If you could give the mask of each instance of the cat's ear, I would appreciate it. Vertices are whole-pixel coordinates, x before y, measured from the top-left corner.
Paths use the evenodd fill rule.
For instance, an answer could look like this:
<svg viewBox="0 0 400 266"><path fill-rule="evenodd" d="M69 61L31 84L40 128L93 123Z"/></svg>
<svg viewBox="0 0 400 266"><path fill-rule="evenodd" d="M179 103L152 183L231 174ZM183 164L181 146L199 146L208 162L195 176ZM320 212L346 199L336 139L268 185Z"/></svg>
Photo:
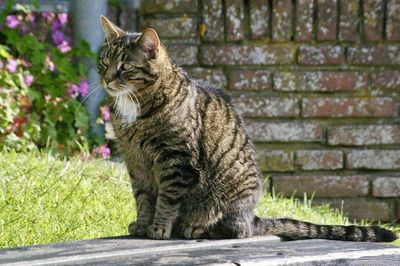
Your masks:
<svg viewBox="0 0 400 266"><path fill-rule="evenodd" d="M143 51L151 54L155 55L156 52L158 52L160 45L160 41L158 36L155 30L150 28L146 28L142 33L138 41L136 42L139 44Z"/></svg>
<svg viewBox="0 0 400 266"><path fill-rule="evenodd" d="M104 16L100 16L100 18L102 26L105 36L106 40L108 44L117 38L123 35L125 33L120 28L115 25L109 20Z"/></svg>

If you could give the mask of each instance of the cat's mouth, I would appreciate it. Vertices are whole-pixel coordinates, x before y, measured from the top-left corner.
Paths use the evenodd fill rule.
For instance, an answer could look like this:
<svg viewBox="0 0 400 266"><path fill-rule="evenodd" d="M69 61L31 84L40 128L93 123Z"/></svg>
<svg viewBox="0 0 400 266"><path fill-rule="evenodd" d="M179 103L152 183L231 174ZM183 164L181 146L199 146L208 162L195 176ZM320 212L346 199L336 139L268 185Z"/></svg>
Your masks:
<svg viewBox="0 0 400 266"><path fill-rule="evenodd" d="M130 94L130 90L126 89L116 89L108 87L105 88L109 95L115 97L122 97L126 96Z"/></svg>
<svg viewBox="0 0 400 266"><path fill-rule="evenodd" d="M112 83L108 84L105 84L107 83L103 81L103 87L110 96L117 97L125 96L129 94L129 90L127 89L119 88Z"/></svg>
<svg viewBox="0 0 400 266"><path fill-rule="evenodd" d="M118 89L107 86L108 87L104 87L108 94L113 97L117 98L122 97L128 97L128 95L132 92L128 89Z"/></svg>

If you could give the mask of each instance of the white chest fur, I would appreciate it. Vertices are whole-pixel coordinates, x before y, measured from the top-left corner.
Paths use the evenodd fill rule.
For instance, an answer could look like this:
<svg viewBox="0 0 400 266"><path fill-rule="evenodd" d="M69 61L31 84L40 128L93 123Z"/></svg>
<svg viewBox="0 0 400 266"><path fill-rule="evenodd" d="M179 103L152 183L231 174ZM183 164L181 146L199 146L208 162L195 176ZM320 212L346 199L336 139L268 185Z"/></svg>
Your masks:
<svg viewBox="0 0 400 266"><path fill-rule="evenodd" d="M121 96L117 98L116 103L116 107L118 114L122 117L122 121L125 123L129 124L135 122L139 113L139 106L128 97L126 96Z"/></svg>

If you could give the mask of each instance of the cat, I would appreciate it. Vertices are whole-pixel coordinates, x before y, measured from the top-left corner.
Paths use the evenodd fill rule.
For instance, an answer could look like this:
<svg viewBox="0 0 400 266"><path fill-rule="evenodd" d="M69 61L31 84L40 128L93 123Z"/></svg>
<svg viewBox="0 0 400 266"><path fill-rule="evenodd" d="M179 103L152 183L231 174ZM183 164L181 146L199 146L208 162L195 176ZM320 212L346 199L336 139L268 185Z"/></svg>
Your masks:
<svg viewBox="0 0 400 266"><path fill-rule="evenodd" d="M396 239L395 232L376 226L367 227L353 226L319 225L286 218L273 219L256 217L253 210L259 199L262 186L262 179L255 158L255 152L242 120L231 104L229 96L223 91L204 82L190 79L182 69L172 63L155 30L147 29L140 33L129 33L123 31L102 15L101 22L105 36L104 46L99 51L97 65L103 88L109 95L111 118L120 151L128 169L138 212L136 221L130 224L128 230L131 235L156 239L167 239L171 237L198 238L245 238L262 235L274 235L287 239L312 239L316 238L355 241L392 241Z"/></svg>

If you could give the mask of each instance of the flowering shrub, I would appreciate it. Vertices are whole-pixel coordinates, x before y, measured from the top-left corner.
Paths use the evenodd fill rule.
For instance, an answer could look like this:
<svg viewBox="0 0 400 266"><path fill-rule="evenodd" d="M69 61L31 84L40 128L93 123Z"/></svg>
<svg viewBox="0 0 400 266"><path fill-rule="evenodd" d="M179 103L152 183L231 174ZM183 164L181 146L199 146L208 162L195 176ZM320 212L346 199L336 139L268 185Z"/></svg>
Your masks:
<svg viewBox="0 0 400 266"><path fill-rule="evenodd" d="M68 14L63 13L33 12L31 7L27 6L14 5L9 0L0 16L1 35L0 40L0 150L7 150L11 149L24 150L36 147L42 148L47 147L53 150L69 155L76 153L88 140L88 116L82 101L89 91L89 85L84 76L86 69L82 62L82 58L92 57L88 44L83 42L77 47L71 47L71 31L68 25ZM94 154L104 157L109 155L105 146L99 146ZM16 7L20 9L15 11Z"/></svg>
<svg viewBox="0 0 400 266"><path fill-rule="evenodd" d="M99 157L106 158L110 156L111 152L110 148L108 148L106 144L104 144L94 148L92 151L92 155L96 157Z"/></svg>

